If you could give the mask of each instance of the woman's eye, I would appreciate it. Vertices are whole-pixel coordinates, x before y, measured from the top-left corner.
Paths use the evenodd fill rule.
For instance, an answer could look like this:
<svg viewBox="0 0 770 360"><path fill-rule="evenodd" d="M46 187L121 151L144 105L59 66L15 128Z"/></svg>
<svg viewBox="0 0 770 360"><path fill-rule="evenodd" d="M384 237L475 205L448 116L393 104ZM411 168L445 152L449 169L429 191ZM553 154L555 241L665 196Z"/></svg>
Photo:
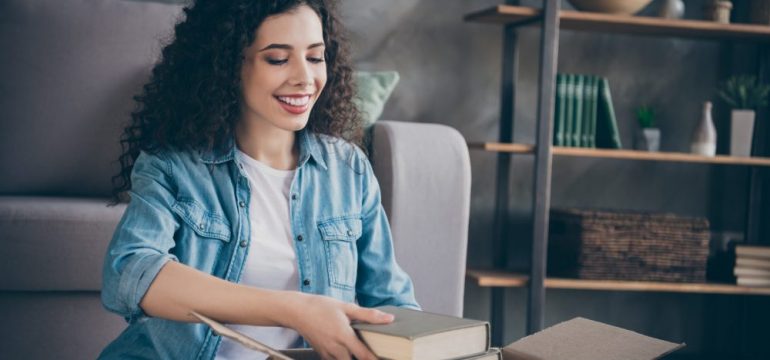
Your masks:
<svg viewBox="0 0 770 360"><path fill-rule="evenodd" d="M308 61L315 64L324 62L324 58L319 58L311 57L307 59L309 60Z"/></svg>
<svg viewBox="0 0 770 360"><path fill-rule="evenodd" d="M274 59L268 58L267 61L269 64L274 65L281 65L285 64L288 60L289 59Z"/></svg>

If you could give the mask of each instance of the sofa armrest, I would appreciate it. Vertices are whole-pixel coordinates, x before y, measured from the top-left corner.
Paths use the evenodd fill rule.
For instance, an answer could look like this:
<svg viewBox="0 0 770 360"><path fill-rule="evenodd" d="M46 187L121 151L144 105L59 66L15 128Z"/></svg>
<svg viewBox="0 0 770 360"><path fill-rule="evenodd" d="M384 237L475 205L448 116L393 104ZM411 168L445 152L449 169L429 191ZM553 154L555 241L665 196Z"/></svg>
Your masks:
<svg viewBox="0 0 770 360"><path fill-rule="evenodd" d="M377 121L373 130L371 157L375 173L381 186L382 202L390 221L397 261L413 278L417 299L425 311L462 316L470 202L471 176L469 155L465 140L458 131L445 125L388 121Z"/></svg>

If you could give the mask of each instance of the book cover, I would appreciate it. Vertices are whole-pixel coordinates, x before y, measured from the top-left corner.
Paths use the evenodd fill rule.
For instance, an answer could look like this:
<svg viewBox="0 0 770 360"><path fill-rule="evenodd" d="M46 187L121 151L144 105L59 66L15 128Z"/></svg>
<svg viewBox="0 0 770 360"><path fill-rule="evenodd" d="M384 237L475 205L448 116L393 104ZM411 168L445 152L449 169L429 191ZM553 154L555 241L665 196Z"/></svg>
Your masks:
<svg viewBox="0 0 770 360"><path fill-rule="evenodd" d="M584 82L585 76L583 75L575 75L575 86L573 102L574 100L574 118L572 119L573 123L571 137L572 135L572 146L577 147L582 147L582 129L584 100L585 94Z"/></svg>
<svg viewBox="0 0 770 360"><path fill-rule="evenodd" d="M356 331L364 343L379 357L391 359L451 359L483 354L490 350L490 324L485 321L467 319L391 306L384 306L377 309L394 315L394 322L387 324L375 324L355 323L351 325Z"/></svg>
<svg viewBox="0 0 770 360"><path fill-rule="evenodd" d="M737 257L760 258L770 259L770 247L763 246L741 245L737 245L735 249Z"/></svg>
<svg viewBox="0 0 770 360"><path fill-rule="evenodd" d="M600 82L600 78L596 76L593 76L591 91L592 98L591 107L591 113L589 135L589 147L596 148L596 132L598 113L599 91Z"/></svg>
<svg viewBox="0 0 770 360"><path fill-rule="evenodd" d="M599 99L596 138L596 146L600 148L611 148L620 149L622 146L618 128L608 81L606 78L601 78L599 88Z"/></svg>
<svg viewBox="0 0 770 360"><path fill-rule="evenodd" d="M757 287L770 287L770 278L762 278L748 277L742 276L738 277L736 282L738 286Z"/></svg>
<svg viewBox="0 0 770 360"><path fill-rule="evenodd" d="M565 99L566 87L565 76L562 74L557 74L556 81L556 100L554 116L554 146L564 146L565 113L566 112L565 105Z"/></svg>
<svg viewBox="0 0 770 360"><path fill-rule="evenodd" d="M736 260L735 267L749 268L762 269L766 269L770 270L770 258L766 259L758 258L738 257Z"/></svg>
<svg viewBox="0 0 770 360"><path fill-rule="evenodd" d="M581 147L591 147L590 142L590 129L591 125L593 96L592 89L594 77L589 75L584 75L584 87L583 110L583 117L581 131Z"/></svg>
<svg viewBox="0 0 770 360"><path fill-rule="evenodd" d="M566 74L565 77L565 99L566 109L565 118L564 137L564 141L563 146L573 146L572 141L572 136L573 128L572 128L574 113L574 103L575 89L574 76L571 74Z"/></svg>
<svg viewBox="0 0 770 360"><path fill-rule="evenodd" d="M743 277L764 278L770 280L770 269L765 269L751 268L735 266L734 271L734 275L737 277Z"/></svg>

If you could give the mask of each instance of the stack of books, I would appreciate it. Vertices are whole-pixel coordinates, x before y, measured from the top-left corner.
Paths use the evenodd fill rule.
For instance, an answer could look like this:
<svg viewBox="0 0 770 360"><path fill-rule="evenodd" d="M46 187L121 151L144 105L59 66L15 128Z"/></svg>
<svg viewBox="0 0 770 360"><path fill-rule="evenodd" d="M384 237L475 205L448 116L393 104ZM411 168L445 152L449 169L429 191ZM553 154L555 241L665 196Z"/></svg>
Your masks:
<svg viewBox="0 0 770 360"><path fill-rule="evenodd" d="M618 149L622 147L608 81L606 78L590 75L568 74L557 74L556 83L553 141L554 146L598 148L614 148Z"/></svg>
<svg viewBox="0 0 770 360"><path fill-rule="evenodd" d="M766 246L758 246L738 245L736 248L736 260L734 270L734 274L737 280L737 285L743 286L766 287L770 287L770 247Z"/></svg>
<svg viewBox="0 0 770 360"><path fill-rule="evenodd" d="M378 358L394 360L502 360L502 352L497 348L490 348L490 326L488 322L431 313L391 306L385 306L378 309L394 315L394 322L387 324L377 324L353 323L351 325L361 339ZM214 320L196 312L191 312L192 315L211 327L215 333L230 338L246 347L269 355L268 360L320 360L320 355L311 349L296 349L278 350L229 328Z"/></svg>

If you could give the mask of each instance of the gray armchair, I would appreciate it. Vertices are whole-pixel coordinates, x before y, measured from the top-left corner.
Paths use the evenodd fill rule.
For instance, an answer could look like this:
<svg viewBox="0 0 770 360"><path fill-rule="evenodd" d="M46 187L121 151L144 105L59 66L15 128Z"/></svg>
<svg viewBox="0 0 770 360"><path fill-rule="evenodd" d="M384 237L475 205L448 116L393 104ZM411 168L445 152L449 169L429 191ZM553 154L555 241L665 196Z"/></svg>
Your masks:
<svg viewBox="0 0 770 360"><path fill-rule="evenodd" d="M105 207L113 161L119 152L117 137L131 107L131 97L145 80L158 47L157 40L169 34L180 6L117 0L5 0L0 3L0 121L0 320L0 348L5 359L38 358L80 359L95 358L99 351L125 327L123 319L103 309L99 296L103 255L125 206ZM428 311L461 316L470 196L470 165L465 141L457 131L442 125L381 121L375 125L371 158L383 192L383 204L390 217L398 262L414 279L418 301Z"/></svg>

